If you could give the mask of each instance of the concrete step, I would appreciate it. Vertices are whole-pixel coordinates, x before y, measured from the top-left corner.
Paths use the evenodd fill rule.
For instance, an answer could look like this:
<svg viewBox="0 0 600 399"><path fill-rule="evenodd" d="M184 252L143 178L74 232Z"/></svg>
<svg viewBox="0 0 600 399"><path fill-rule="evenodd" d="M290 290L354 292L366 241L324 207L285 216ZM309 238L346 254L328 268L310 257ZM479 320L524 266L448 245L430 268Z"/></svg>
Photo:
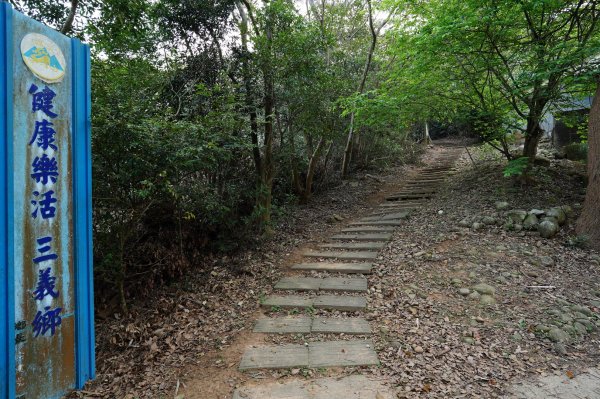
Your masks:
<svg viewBox="0 0 600 399"><path fill-rule="evenodd" d="M263 369L302 368L343 367L373 365L378 365L379 361L373 347L373 342L369 340L352 340L348 341L336 341L314 342L304 345L291 344L276 346L268 346L247 349L243 356L239 368L240 370Z"/></svg>
<svg viewBox="0 0 600 399"><path fill-rule="evenodd" d="M408 199L426 199L430 198L434 195L430 193L431 194L397 194L386 197L386 200L390 201L394 201Z"/></svg>
<svg viewBox="0 0 600 399"><path fill-rule="evenodd" d="M384 221L381 220L377 221L361 221L350 223L351 226L401 226L404 224L400 221L396 220L388 221Z"/></svg>
<svg viewBox="0 0 600 399"><path fill-rule="evenodd" d="M302 256L308 257L321 258L337 259L348 260L372 260L376 259L378 254L377 252L367 251L346 252L338 251L307 251L302 253Z"/></svg>
<svg viewBox="0 0 600 399"><path fill-rule="evenodd" d="M345 243L341 243L331 243L319 244L319 247L325 248L340 249L365 250L378 250L383 248L387 244L384 242L367 242Z"/></svg>
<svg viewBox="0 0 600 399"><path fill-rule="evenodd" d="M366 299L363 297L326 295L310 296L311 297L293 295L283 296L272 295L266 298L261 305L266 308L277 307L283 309L302 309L309 308L346 311L351 312L364 310L366 307Z"/></svg>
<svg viewBox="0 0 600 399"><path fill-rule="evenodd" d="M392 220L400 220L407 219L409 216L411 212L410 210L403 210L395 212L393 211L395 210L389 210L391 211L382 216L375 216L365 217L358 220L362 222L365 221Z"/></svg>
<svg viewBox="0 0 600 399"><path fill-rule="evenodd" d="M363 318L340 318L318 317L314 318L303 316L285 316L274 318L265 318L259 319L256 323L253 331L257 333L282 334L296 334L324 333L354 335L370 335L372 332L368 321Z"/></svg>
<svg viewBox="0 0 600 399"><path fill-rule="evenodd" d="M366 292L368 286L366 278L350 278L332 277L322 278L300 277L284 277L276 283L274 288L278 290L314 291L359 292Z"/></svg>
<svg viewBox="0 0 600 399"><path fill-rule="evenodd" d="M351 241L382 241L387 242L392 238L392 234L387 233L385 234L346 234L336 235L331 237L332 240L338 240L342 241L346 240Z"/></svg>
<svg viewBox="0 0 600 399"><path fill-rule="evenodd" d="M294 265L291 267L293 270L312 271L321 271L338 273L357 274L371 274L373 263L338 263L322 262L320 263L303 263Z"/></svg>
<svg viewBox="0 0 600 399"><path fill-rule="evenodd" d="M362 226L358 227L354 227L342 229L341 232L348 233L375 233L394 232L395 228L393 227L379 226Z"/></svg>
<svg viewBox="0 0 600 399"><path fill-rule="evenodd" d="M296 380L284 382L279 381L267 383L262 383L257 386L251 386L241 387L234 392L233 399L396 399L397 393L392 389L386 386L381 382L372 380L362 375L352 375L344 378L334 377L324 378L313 380Z"/></svg>

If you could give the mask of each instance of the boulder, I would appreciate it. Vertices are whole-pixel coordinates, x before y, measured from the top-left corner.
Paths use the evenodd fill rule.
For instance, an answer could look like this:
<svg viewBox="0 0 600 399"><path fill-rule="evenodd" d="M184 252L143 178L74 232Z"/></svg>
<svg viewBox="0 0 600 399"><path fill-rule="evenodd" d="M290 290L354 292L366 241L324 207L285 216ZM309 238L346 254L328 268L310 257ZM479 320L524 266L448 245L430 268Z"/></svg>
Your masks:
<svg viewBox="0 0 600 399"><path fill-rule="evenodd" d="M471 225L473 226L471 226L474 231L481 230L484 226L484 224L482 223L476 222Z"/></svg>
<svg viewBox="0 0 600 399"><path fill-rule="evenodd" d="M503 210L509 207L509 203L505 201L498 201L494 203L497 210Z"/></svg>
<svg viewBox="0 0 600 399"><path fill-rule="evenodd" d="M548 333L548 337L551 341L556 342L565 342L569 340L569 335L564 331L559 328L552 328Z"/></svg>
<svg viewBox="0 0 600 399"><path fill-rule="evenodd" d="M558 223L556 223L550 220L543 220L538 226L538 233L539 231L541 237L546 238L550 238L554 237L557 233L559 229Z"/></svg>
<svg viewBox="0 0 600 399"><path fill-rule="evenodd" d="M512 210L507 213L507 217L514 223L519 223L519 224L523 222L527 216L528 212L523 210Z"/></svg>
<svg viewBox="0 0 600 399"><path fill-rule="evenodd" d="M482 219L482 223L486 225L493 225L497 224L497 219L491 216L484 216Z"/></svg>
<svg viewBox="0 0 600 399"><path fill-rule="evenodd" d="M534 214L529 214L525 219L523 222L523 227L527 230L532 230L536 229L538 224L539 224L539 220L537 216Z"/></svg>
<svg viewBox="0 0 600 399"><path fill-rule="evenodd" d="M497 302L496 301L494 297L490 295L481 295L480 302L481 305L484 306L488 306L493 305Z"/></svg>
<svg viewBox="0 0 600 399"><path fill-rule="evenodd" d="M556 219L559 225L564 225L567 219L566 213L559 207L554 207L545 212L547 217L552 217Z"/></svg>
<svg viewBox="0 0 600 399"><path fill-rule="evenodd" d="M530 216L531 215L534 215L538 217L542 216L546 213L545 212L544 210L537 209L533 209L529 211Z"/></svg>
<svg viewBox="0 0 600 399"><path fill-rule="evenodd" d="M493 296L495 293L495 288L489 285L484 283L476 284L473 288L473 290L483 295L489 295Z"/></svg>

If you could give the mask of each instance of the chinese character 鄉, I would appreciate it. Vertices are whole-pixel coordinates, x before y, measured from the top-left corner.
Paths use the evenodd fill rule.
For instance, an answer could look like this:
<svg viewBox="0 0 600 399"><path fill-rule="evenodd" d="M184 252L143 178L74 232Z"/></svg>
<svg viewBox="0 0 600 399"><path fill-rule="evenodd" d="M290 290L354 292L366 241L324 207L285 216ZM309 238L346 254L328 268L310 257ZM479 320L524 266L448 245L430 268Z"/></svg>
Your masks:
<svg viewBox="0 0 600 399"><path fill-rule="evenodd" d="M42 336L46 334L49 330L52 337L55 333L56 327L60 326L62 322L60 315L62 308L57 308L53 310L50 310L50 306L44 308L45 312L38 311L32 323L34 336L37 337L41 334Z"/></svg>

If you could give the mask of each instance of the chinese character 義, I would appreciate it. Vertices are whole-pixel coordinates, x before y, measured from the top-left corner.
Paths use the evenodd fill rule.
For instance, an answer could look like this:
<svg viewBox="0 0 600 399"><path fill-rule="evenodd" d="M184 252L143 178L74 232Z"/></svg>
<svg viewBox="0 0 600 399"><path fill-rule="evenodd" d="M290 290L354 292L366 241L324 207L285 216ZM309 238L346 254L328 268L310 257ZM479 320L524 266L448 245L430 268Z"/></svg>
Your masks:
<svg viewBox="0 0 600 399"><path fill-rule="evenodd" d="M44 299L46 296L50 296L54 298L58 298L59 292L55 291L56 277L51 274L52 268L47 268L45 269L39 270L39 274L37 286L36 290L33 293L35 299L40 301Z"/></svg>

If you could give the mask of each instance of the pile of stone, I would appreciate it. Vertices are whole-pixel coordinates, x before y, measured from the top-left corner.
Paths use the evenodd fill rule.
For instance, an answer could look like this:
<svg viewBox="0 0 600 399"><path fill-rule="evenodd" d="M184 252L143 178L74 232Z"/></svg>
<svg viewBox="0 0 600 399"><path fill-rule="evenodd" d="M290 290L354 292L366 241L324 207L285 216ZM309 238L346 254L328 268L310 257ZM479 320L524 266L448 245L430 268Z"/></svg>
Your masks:
<svg viewBox="0 0 600 399"><path fill-rule="evenodd" d="M566 205L543 210L541 209L533 209L529 211L521 210L511 210L505 213L507 220L503 227L507 230L519 231L524 230L537 230L542 238L552 238L557 234L561 226L565 225L569 216L573 215L573 211L570 206Z"/></svg>

